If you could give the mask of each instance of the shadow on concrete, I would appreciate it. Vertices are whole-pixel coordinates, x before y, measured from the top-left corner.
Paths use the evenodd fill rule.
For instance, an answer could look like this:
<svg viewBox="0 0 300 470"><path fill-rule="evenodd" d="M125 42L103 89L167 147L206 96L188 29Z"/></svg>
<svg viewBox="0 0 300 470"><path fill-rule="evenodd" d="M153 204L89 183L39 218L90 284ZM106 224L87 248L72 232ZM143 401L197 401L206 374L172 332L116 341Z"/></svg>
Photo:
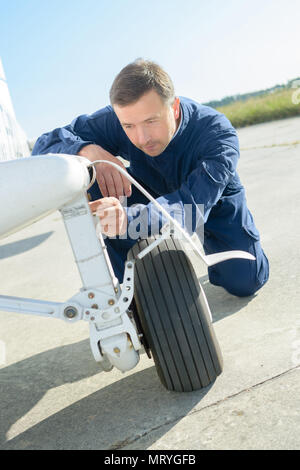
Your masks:
<svg viewBox="0 0 300 470"><path fill-rule="evenodd" d="M116 449L129 444L155 429L155 442L161 426L163 435L196 406L211 388L213 384L199 391L182 394L165 390L161 384L153 366L129 375L120 375L121 379L101 389L101 376L106 373L100 370L99 381L99 390L74 403L40 422L7 442L7 433L12 426L32 409L50 389L55 388L67 383L73 383L99 374L99 365L92 359L88 339L77 343L61 347L42 353L0 370L0 408L1 412L0 429L0 449ZM150 433L146 446L152 445Z"/></svg>
<svg viewBox="0 0 300 470"><path fill-rule="evenodd" d="M4 245L0 245L0 260L14 256L30 250L36 247L46 241L54 232L50 231L43 234L38 235L14 242L9 243Z"/></svg>
<svg viewBox="0 0 300 470"><path fill-rule="evenodd" d="M133 448L136 441L147 434L147 448L171 429L196 406L197 406L215 384L196 392L182 394L168 391L161 384L152 361L145 362L146 366L142 371L119 374L120 379L104 387L107 378L99 366L93 359L88 339L74 344L58 347L25 359L13 365L0 369L0 449L107 449L112 450L125 447L129 445ZM37 413L36 424L7 441L8 432L16 423L22 427L22 418L31 412L28 422L35 419L34 408L46 393L66 384L76 383L93 377L92 393L89 393L87 382L87 396L73 403L72 390L66 387L66 393L70 393L70 397L63 398L60 412L45 409L45 420ZM229 294L222 288L210 285L207 275L199 278L208 300L215 322L242 309L254 297L238 298ZM0 247L0 259L18 254L33 248L46 240L53 232L47 233L9 244ZM95 392L95 380L99 382L99 389ZM83 384L78 384L78 389L82 391Z"/></svg>
<svg viewBox="0 0 300 470"><path fill-rule="evenodd" d="M256 294L246 297L239 297L229 294L224 288L217 286L212 285L209 281L207 274L198 278L207 298L208 303L212 314L213 322L216 322L241 310L250 302L256 297Z"/></svg>

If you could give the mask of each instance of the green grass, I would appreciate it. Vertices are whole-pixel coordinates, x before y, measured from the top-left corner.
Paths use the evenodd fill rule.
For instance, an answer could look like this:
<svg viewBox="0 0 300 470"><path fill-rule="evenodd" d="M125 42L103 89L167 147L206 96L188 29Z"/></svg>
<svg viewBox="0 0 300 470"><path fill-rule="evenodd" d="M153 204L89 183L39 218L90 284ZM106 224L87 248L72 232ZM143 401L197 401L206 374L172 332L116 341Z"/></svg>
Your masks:
<svg viewBox="0 0 300 470"><path fill-rule="evenodd" d="M293 104L293 94L298 91L290 88L285 90L280 90L276 92L249 99L246 101L237 101L231 104L216 108L217 110L226 115L226 116L236 128L242 127L264 122L300 115L300 104ZM296 97L294 94L294 102L296 98L299 102L300 93L298 92Z"/></svg>

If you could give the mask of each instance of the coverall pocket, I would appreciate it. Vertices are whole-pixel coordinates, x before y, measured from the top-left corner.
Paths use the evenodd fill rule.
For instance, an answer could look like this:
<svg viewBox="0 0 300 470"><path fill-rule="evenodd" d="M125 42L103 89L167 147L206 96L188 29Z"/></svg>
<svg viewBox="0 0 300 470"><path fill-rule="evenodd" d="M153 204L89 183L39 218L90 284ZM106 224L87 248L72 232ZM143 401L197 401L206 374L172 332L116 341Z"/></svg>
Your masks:
<svg viewBox="0 0 300 470"><path fill-rule="evenodd" d="M255 226L253 222L252 224L246 225L243 226L243 228L248 235L255 240L260 240L260 236L258 231Z"/></svg>
<svg viewBox="0 0 300 470"><path fill-rule="evenodd" d="M257 241L260 240L260 236L259 232L256 227L251 213L248 208L244 207L245 210L242 222L242 226L245 232L253 239Z"/></svg>

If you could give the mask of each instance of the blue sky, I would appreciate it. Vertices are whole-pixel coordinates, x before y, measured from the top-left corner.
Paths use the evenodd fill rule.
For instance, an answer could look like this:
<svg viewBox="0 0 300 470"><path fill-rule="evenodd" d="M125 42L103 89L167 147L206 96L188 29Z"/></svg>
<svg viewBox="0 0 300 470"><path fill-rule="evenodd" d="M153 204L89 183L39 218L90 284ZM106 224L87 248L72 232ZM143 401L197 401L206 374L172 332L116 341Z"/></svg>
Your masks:
<svg viewBox="0 0 300 470"><path fill-rule="evenodd" d="M0 0L0 53L18 121L31 139L46 131L69 123L76 115L92 113L108 103L109 89L114 78L121 68L138 57L154 60L164 67L173 79L177 94L190 97L200 102L269 87L300 76L299 42L300 0L137 0Z"/></svg>

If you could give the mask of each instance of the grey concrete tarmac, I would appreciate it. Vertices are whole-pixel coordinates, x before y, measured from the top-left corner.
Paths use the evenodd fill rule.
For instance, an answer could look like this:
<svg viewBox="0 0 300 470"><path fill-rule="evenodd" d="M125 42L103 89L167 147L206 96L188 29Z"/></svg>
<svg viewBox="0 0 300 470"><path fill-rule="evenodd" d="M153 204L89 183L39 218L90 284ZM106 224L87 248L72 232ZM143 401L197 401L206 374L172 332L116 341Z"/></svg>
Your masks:
<svg viewBox="0 0 300 470"><path fill-rule="evenodd" d="M261 234L262 243L270 262L270 279L266 286L253 297L237 298L210 284L204 267L195 256L191 255L212 311L214 326L224 358L224 371L211 386L196 392L182 394L166 391L159 381L153 362L143 354L137 367L124 375L115 369L106 374L95 363L90 350L88 325L84 321L69 325L61 321L0 312L0 449L122 449L125 455L133 449L162 450L229 449L300 449L300 374L300 250L299 246L300 168L300 117L240 129L241 158L239 164L239 172L247 192L247 200ZM63 302L71 297L81 285L60 216L58 212L0 241L0 294Z"/></svg>

